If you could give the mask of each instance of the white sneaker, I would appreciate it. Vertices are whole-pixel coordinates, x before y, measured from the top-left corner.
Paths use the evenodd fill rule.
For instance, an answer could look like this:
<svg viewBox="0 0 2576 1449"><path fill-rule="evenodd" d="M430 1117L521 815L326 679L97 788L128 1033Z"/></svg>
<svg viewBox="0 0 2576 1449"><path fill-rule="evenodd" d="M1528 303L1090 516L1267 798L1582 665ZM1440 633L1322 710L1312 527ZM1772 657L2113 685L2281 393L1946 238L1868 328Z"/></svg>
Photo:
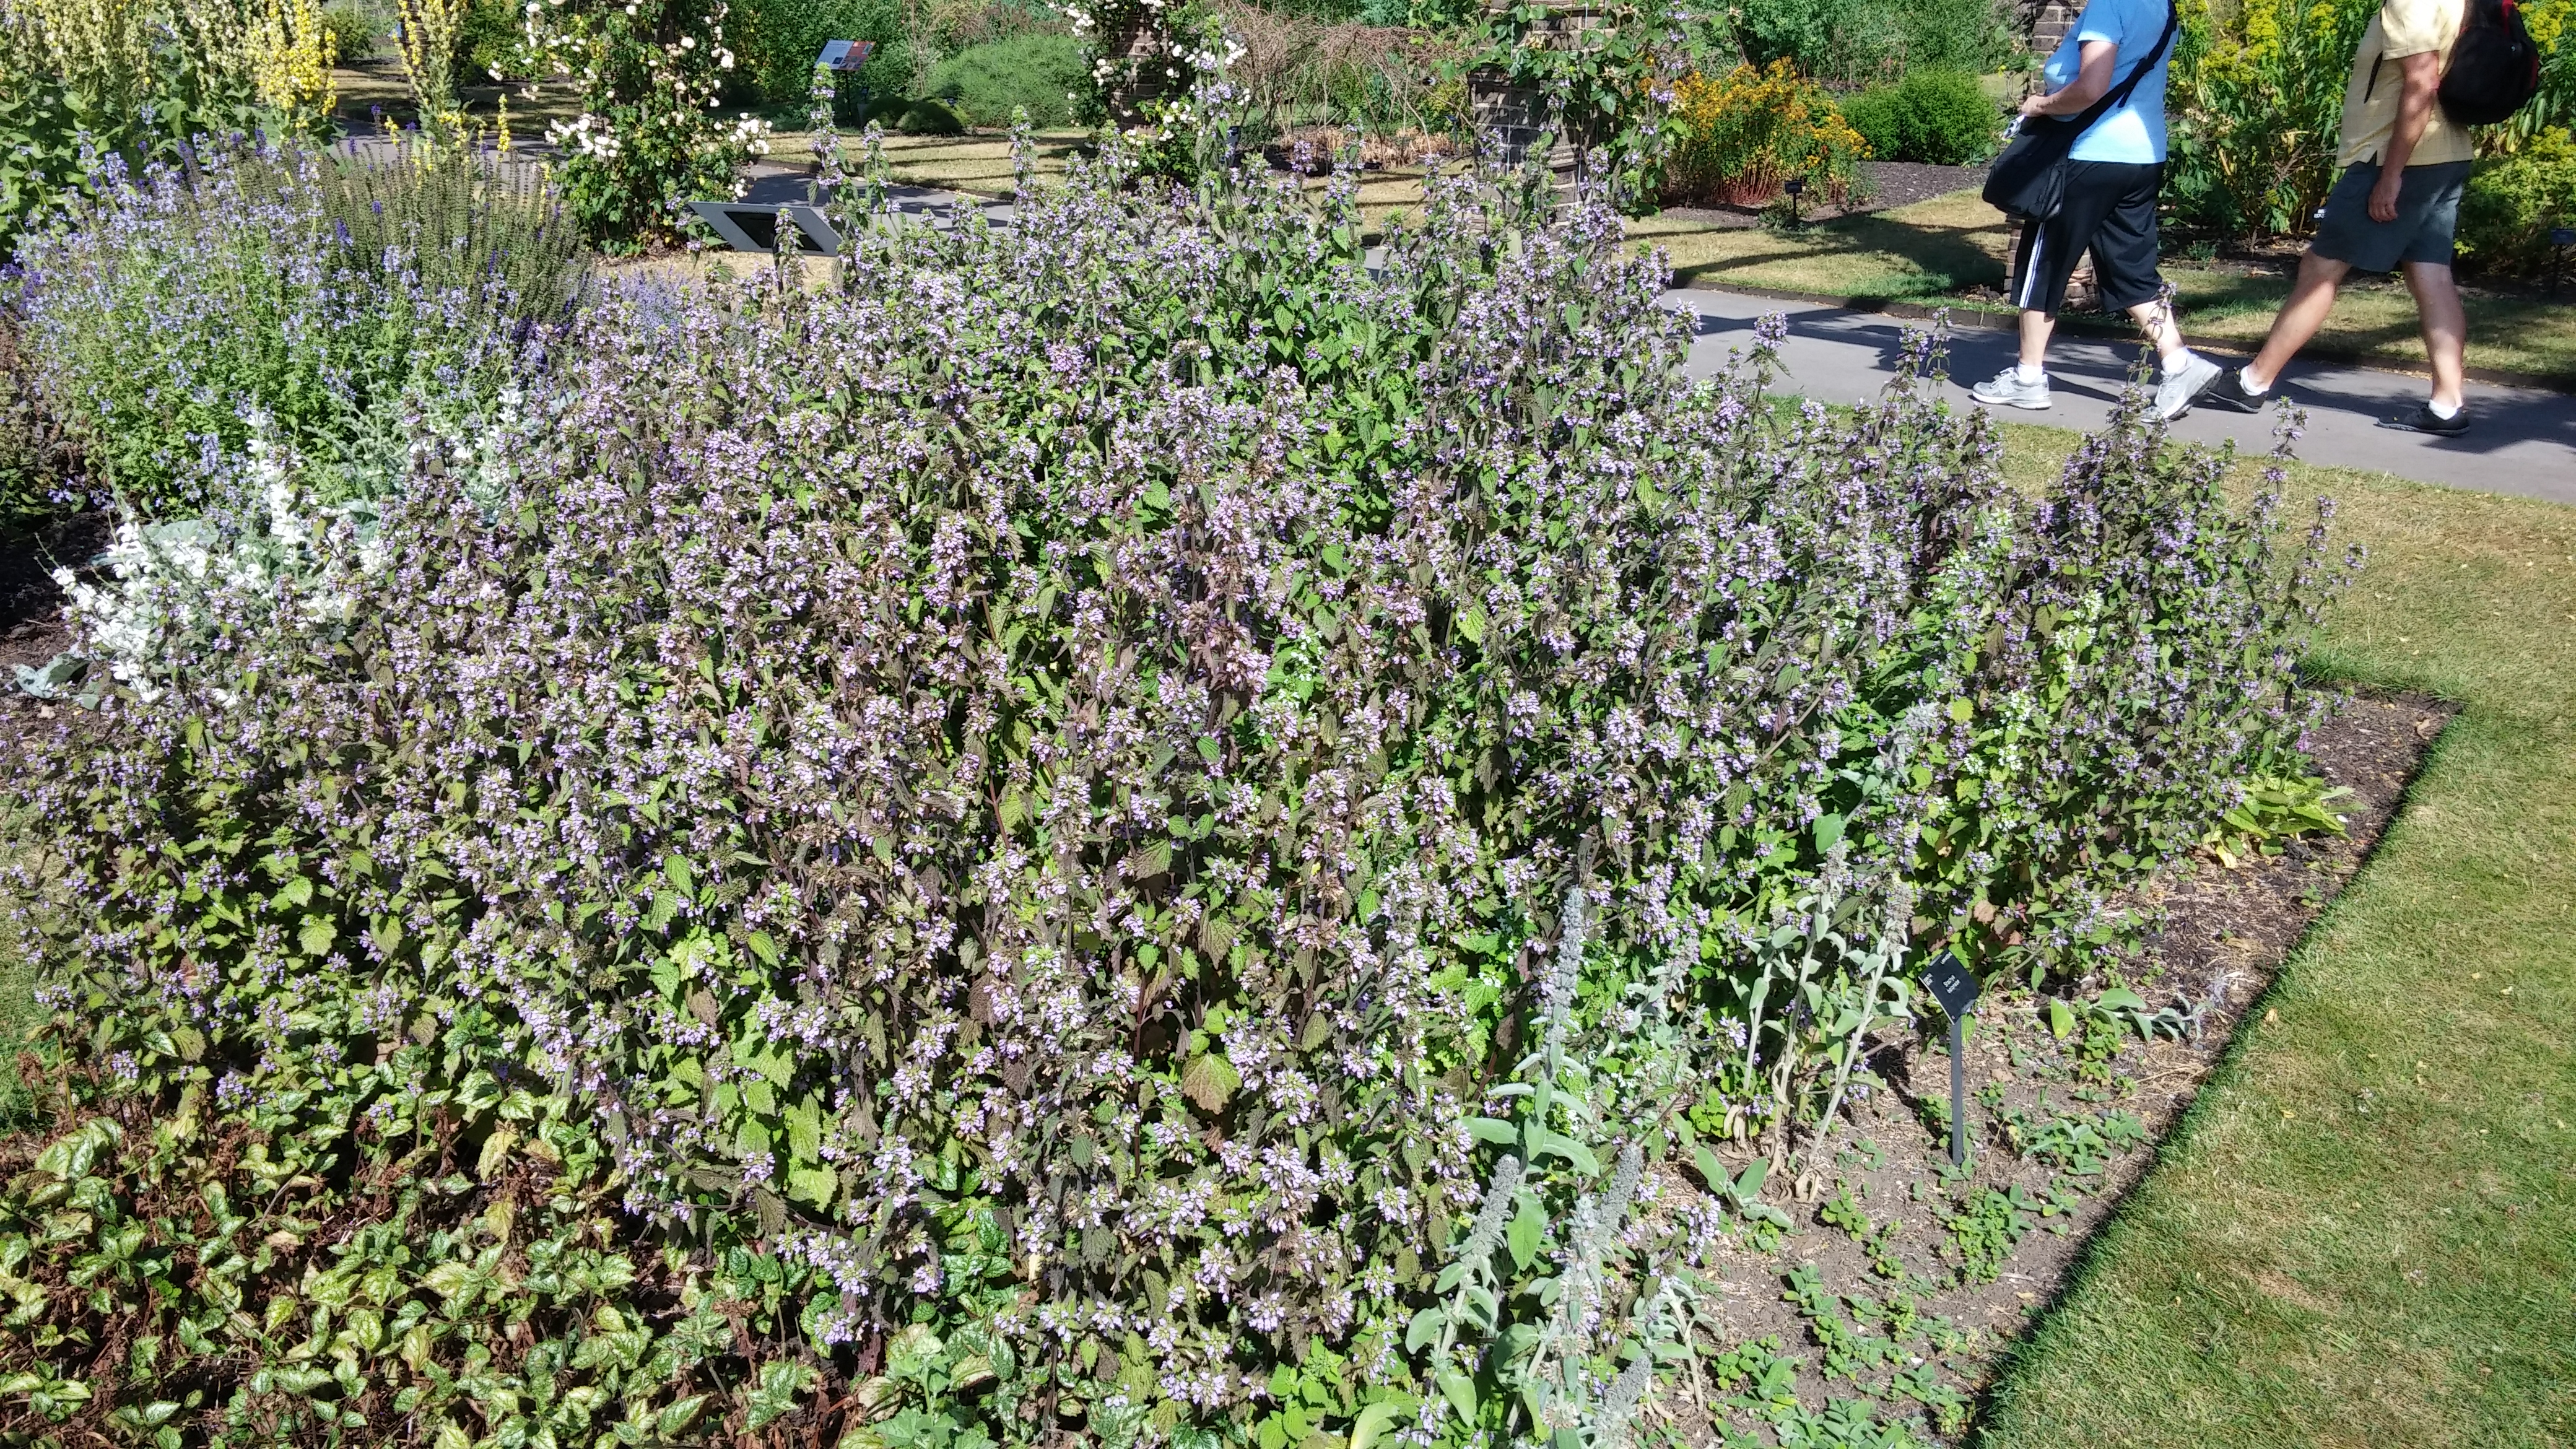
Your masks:
<svg viewBox="0 0 2576 1449"><path fill-rule="evenodd" d="M1994 378L1971 389L1971 396L1979 402L1992 406L2007 406L2031 410L2046 410L2051 407L2050 386L2045 373L2035 382L2022 381L2017 367L2007 367Z"/></svg>
<svg viewBox="0 0 2576 1449"><path fill-rule="evenodd" d="M2179 370L2165 370L2155 393L2155 410L2160 419L2169 420L2189 411L2201 394L2217 381L2222 371L2220 367L2195 353L2186 352L2187 360Z"/></svg>

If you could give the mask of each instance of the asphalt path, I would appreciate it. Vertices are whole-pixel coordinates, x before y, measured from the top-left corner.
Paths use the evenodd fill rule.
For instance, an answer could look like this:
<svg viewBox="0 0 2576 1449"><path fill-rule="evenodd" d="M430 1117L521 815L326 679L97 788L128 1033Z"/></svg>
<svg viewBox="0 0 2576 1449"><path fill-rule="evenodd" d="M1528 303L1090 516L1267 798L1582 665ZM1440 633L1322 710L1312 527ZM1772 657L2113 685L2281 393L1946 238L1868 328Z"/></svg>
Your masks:
<svg viewBox="0 0 2576 1449"><path fill-rule="evenodd" d="M2441 438L2380 428L2380 418L2414 409L2427 392L2422 378L2339 365L2294 362L2279 389L2307 415L2294 454L2306 462L2383 471L2418 481L2576 504L2576 396L2472 383L2466 389L2472 427L2463 437ZM1789 326L1775 388L1835 404L1874 398L1891 376L1908 332L1932 325L1836 307L1707 290L1667 293L1667 303L1699 317L1689 365L1696 376L1724 368L1730 353L1748 348L1758 318L1781 313ZM1995 409L2003 419L2089 430L2104 426L2144 342L2061 336L2050 351L2053 406L2047 410ZM2015 361L2014 335L1987 328L1951 332L1944 394L1960 406L1975 406L1966 389ZM2241 451L2264 452L2272 446L2276 417L2197 410L2172 423L2172 437L2211 444L2234 440Z"/></svg>

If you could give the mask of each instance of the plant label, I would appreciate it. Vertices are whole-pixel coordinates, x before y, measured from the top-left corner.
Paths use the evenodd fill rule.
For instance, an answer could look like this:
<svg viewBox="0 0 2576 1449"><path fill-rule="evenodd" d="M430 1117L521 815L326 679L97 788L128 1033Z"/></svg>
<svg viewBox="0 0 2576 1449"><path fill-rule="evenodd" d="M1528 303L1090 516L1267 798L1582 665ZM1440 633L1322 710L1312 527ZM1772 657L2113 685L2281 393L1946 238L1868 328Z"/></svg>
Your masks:
<svg viewBox="0 0 2576 1449"><path fill-rule="evenodd" d="M855 72L862 68L875 45L874 41L828 40L824 45L818 57L817 66L840 72Z"/></svg>
<svg viewBox="0 0 2576 1449"><path fill-rule="evenodd" d="M1944 1012L1955 1020L1972 1010L1981 990L1979 981L1949 950L1943 950L1926 965L1924 976L1925 985Z"/></svg>

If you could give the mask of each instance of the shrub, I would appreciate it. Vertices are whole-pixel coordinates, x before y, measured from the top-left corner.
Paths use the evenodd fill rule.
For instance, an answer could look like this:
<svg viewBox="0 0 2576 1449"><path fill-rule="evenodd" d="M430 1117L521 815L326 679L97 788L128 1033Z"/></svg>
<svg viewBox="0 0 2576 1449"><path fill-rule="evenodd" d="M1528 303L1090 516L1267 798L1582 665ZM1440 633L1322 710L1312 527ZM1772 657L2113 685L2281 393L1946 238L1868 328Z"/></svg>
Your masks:
<svg viewBox="0 0 2576 1449"><path fill-rule="evenodd" d="M2483 271L2530 276L2545 275L2554 260L2549 234L2554 227L2576 226L2576 142L2564 128L2538 133L2511 154L2479 161L2462 200L2459 215L2459 249L2465 263Z"/></svg>
<svg viewBox="0 0 2576 1449"><path fill-rule="evenodd" d="M935 98L924 98L910 103L904 109L895 129L906 134L928 136L956 136L964 133L967 125L948 102Z"/></svg>
<svg viewBox="0 0 2576 1449"><path fill-rule="evenodd" d="M632 252L673 237L688 201L736 194L738 164L766 150L767 126L745 114L728 126L711 112L737 62L726 27L730 0L562 0L529 13L539 58L582 78L582 110L576 117L549 124L549 139L561 149L558 170L566 207L587 240L613 252ZM801 101L811 83L811 52L793 93Z"/></svg>
<svg viewBox="0 0 2576 1449"><path fill-rule="evenodd" d="M421 151L369 166L286 151L204 152L190 172L157 166L75 208L66 226L29 238L23 246L22 345L40 396L85 445L94 480L146 518L178 518L200 511L222 472L209 461L240 455L256 425L316 463L329 500L377 492L403 455L403 413L428 391L445 399L488 397L544 346L545 324L562 322L578 289L583 262L570 226L543 196L454 158Z"/></svg>
<svg viewBox="0 0 2576 1449"><path fill-rule="evenodd" d="M1768 201L1793 177L1803 181L1817 200L1844 200L1859 181L1858 162L1869 154L1868 143L1846 123L1823 88L1799 77L1788 61L1778 61L1762 72L1746 65L1717 80L1693 74L1676 86L1674 119L1681 137L1666 166L1664 194L1676 200L1713 199L1740 206Z"/></svg>
<svg viewBox="0 0 2576 1449"><path fill-rule="evenodd" d="M1074 96L1086 86L1086 64L1079 44L1068 36L1036 33L974 46L944 60L932 69L923 87L927 95L947 102L966 126L999 127L1011 124L1015 107L1025 108L1033 125L1058 128L1072 121Z"/></svg>
<svg viewBox="0 0 2576 1449"><path fill-rule="evenodd" d="M1982 74L2003 65L2015 51L2018 9L1992 0L1909 0L1897 8L1904 41L1903 61L1907 75L1919 71Z"/></svg>
<svg viewBox="0 0 2576 1449"><path fill-rule="evenodd" d="M530 71L524 24L518 5L509 0L469 0L462 8L455 53L460 84L482 84L520 76Z"/></svg>
<svg viewBox="0 0 2576 1449"><path fill-rule="evenodd" d="M1873 90L1843 100L1841 114L1868 145L1871 155L1881 159L1949 165L1973 164L1991 156L2001 132L2002 112L1973 76L1957 72L1921 71L1910 73L1895 86Z"/></svg>
<svg viewBox="0 0 2576 1449"><path fill-rule="evenodd" d="M1811 78L1847 85L1875 83L1918 70L1983 72L1999 64L2013 47L2003 7L1994 0L1769 0L1748 0L1728 9L1735 47L1745 62L1764 68L1785 60Z"/></svg>
<svg viewBox="0 0 2576 1449"><path fill-rule="evenodd" d="M49 1003L114 1127L11 1189L11 1213L82 1190L136 1268L75 1339L0 1324L0 1350L42 1390L147 1331L162 1345L127 1399L207 1383L182 1431L320 1435L283 1342L234 1332L366 1283L334 1432L371 1441L468 1418L497 1432L719 1418L735 1443L789 1413L824 1443L865 1418L915 1442L1259 1435L1411 1413L1444 1445L1500 1430L1528 1337L1456 1366L1500 1321L1434 1312L1461 1274L1503 1304L1565 1265L1549 1300L1652 1329L1658 1300L1609 1302L1603 1282L1676 1074L1750 1104L1777 1153L1821 1119L1920 946L1947 939L1991 971L2062 964L2100 934L2100 895L2195 842L2250 764L2289 753L2303 717L2291 655L2321 567L2224 503L2224 460L2168 456L2133 406L2031 505L1995 477L1991 425L1904 385L1857 414L1775 413L1752 372L1694 385L1660 262L1627 250L1615 215L1443 180L1373 257L1352 187L1146 188L1115 148L997 228L867 230L831 287L621 292L590 312L521 410L425 427L370 543L337 521L299 525L295 542L348 567L207 582L208 633L81 727L33 738L19 783L51 824L69 934L43 942ZM272 1258L180 1254L163 1184L212 1182L217 1233L266 1232ZM47 1237L11 1281L59 1282L88 1244ZM215 527L275 532L273 507Z"/></svg>
<svg viewBox="0 0 2576 1449"><path fill-rule="evenodd" d="M2333 183L2342 102L2353 55L2378 5L2371 0L2252 0L2221 8L2199 0L2185 0L2168 95L2169 156L2164 195L2177 220L2233 235L2303 231Z"/></svg>
<svg viewBox="0 0 2576 1449"><path fill-rule="evenodd" d="M391 28L378 10L359 0L334 0L321 10L322 23L328 35L332 54L341 64L354 64L372 56Z"/></svg>

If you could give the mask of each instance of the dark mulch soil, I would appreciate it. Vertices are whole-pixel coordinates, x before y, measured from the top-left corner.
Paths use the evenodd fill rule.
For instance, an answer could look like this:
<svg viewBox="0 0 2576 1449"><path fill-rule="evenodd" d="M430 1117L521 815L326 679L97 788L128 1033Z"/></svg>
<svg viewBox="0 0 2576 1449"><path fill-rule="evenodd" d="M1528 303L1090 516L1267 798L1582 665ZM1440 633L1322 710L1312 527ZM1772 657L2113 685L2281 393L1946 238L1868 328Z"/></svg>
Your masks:
<svg viewBox="0 0 2576 1449"><path fill-rule="evenodd" d="M1881 1302L1909 1292L1919 1313L1958 1335L1944 1352L1929 1334L1901 1352L1898 1363L1932 1361L1950 1386L1972 1401L1983 1391L2010 1340L2052 1301L2085 1240L2109 1217L2220 1057L2235 1027L2260 1000L2290 949L2373 849L2449 710L2429 700L2354 698L2310 740L2324 777L2353 791L2332 807L2347 817L2348 836L2291 842L2279 856L2228 869L2206 858L2151 885L2136 902L2155 924L2136 989L2150 1004L2196 1015L2197 1033L2143 1046L2130 1034L2116 1058L2081 1074L2072 1048L2047 1030L2044 1001L1993 982L1977 1012L1966 1060L1975 1151L1963 1181L1944 1187L1948 1143L1927 1124L1917 1104L1949 1095L1947 1042L1912 1043L1882 1052L1871 1064L1891 1088L1856 1108L1831 1180L1809 1183L1804 1202L1789 1204L1797 1225L1775 1252L1722 1248L1711 1264L1723 1292L1721 1345L1778 1335L1781 1352L1801 1358L1797 1393L1806 1406L1883 1392L1887 1372L1828 1380L1813 1324L1781 1291L1791 1270L1813 1263L1830 1291ZM1993 1283L1961 1285L1946 1220L1976 1189L2021 1190L2045 1201L2053 1180L2071 1210L2036 1217ZM2120 1108L2143 1120L2148 1144L2108 1158L2106 1172L2077 1176L2014 1153L2003 1128L2011 1112L2031 1125L2065 1113L2096 1114ZM1903 1280L1877 1274L1854 1237L1817 1216L1838 1189L1856 1192L1873 1230L1892 1219ZM1894 1393L1868 1406L1884 1421L1911 1417L1921 1406ZM1674 1395L1664 1405L1686 1421L1700 1413ZM1749 1150L1721 1152L1731 1165L1751 1160Z"/></svg>
<svg viewBox="0 0 2576 1449"><path fill-rule="evenodd" d="M1801 210L1802 220L1816 221L1904 207L1964 189L1981 186L1987 170L1983 167L1943 166L1918 163L1873 161L1860 163L1865 182L1864 191L1845 206L1815 206ZM1748 228L1763 224L1767 208L1723 205L1665 207L1662 216L1722 228Z"/></svg>
<svg viewBox="0 0 2576 1449"><path fill-rule="evenodd" d="M106 543L110 525L105 513L89 513L31 532L0 530L0 749L13 749L21 732L37 720L51 717L50 708L17 691L14 666L39 667L60 651L66 635L58 615L63 599L50 574L57 565L79 566L95 556Z"/></svg>

